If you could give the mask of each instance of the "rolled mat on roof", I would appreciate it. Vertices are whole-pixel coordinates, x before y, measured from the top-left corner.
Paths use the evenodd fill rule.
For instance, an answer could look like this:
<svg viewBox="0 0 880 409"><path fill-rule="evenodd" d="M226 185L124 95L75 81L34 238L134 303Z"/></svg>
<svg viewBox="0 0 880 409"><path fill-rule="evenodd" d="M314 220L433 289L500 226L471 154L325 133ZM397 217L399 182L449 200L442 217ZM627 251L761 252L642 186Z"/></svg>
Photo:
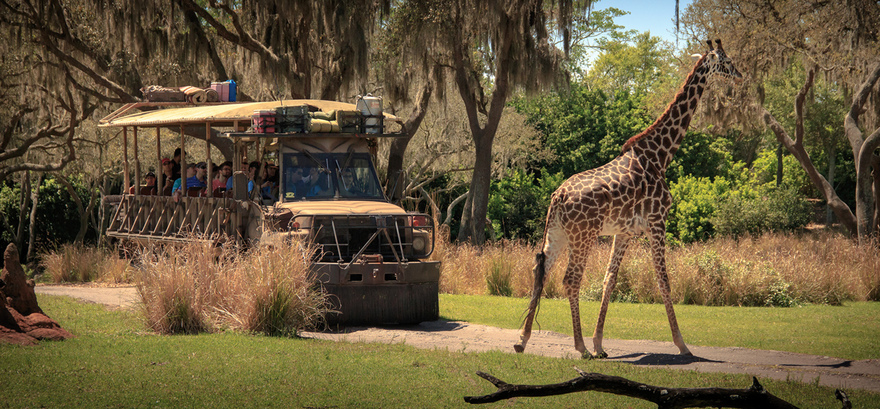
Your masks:
<svg viewBox="0 0 880 409"><path fill-rule="evenodd" d="M196 87L190 86L186 86L179 89L185 94L186 102L196 105L202 104L208 101L208 96L206 90Z"/></svg>

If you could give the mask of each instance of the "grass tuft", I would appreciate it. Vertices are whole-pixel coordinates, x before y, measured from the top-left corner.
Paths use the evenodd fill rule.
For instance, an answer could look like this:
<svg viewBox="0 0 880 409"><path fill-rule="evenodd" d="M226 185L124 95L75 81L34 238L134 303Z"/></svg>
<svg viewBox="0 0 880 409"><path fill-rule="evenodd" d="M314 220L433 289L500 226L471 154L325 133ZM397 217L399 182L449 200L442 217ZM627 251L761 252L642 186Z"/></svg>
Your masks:
<svg viewBox="0 0 880 409"><path fill-rule="evenodd" d="M295 336L297 331L316 327L323 323L323 314L329 309L326 296L319 287L314 273L308 270L312 250L298 243L291 245L263 245L244 250L231 245L215 248L210 242L193 240L182 246L148 248L140 254L141 273L137 279L137 285L143 304L143 315L149 327L158 332L167 334L212 331L225 328L272 335Z"/></svg>
<svg viewBox="0 0 880 409"><path fill-rule="evenodd" d="M104 249L71 244L63 244L58 248L45 254L41 257L40 266L48 275L53 283L86 282L98 281L113 283L119 283L130 282L132 275L132 270L130 264L127 260L121 259L114 253Z"/></svg>

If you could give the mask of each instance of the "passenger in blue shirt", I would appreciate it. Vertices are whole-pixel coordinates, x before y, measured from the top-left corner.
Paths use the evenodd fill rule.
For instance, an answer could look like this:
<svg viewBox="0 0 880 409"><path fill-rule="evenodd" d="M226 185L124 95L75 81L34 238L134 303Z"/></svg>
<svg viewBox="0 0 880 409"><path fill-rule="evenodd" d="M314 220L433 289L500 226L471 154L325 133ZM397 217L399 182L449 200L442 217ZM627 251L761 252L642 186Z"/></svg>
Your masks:
<svg viewBox="0 0 880 409"><path fill-rule="evenodd" d="M195 176L187 178L186 184L188 189L190 188L197 187L206 188L207 186L206 180L207 166L206 162L199 162L196 166L196 172Z"/></svg>

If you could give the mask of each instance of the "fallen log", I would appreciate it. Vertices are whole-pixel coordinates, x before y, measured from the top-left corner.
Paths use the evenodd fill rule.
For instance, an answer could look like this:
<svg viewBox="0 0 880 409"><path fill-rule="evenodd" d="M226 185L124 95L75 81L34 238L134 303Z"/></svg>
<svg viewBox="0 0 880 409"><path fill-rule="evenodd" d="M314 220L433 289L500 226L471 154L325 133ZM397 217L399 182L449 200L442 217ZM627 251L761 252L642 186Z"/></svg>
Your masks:
<svg viewBox="0 0 880 409"><path fill-rule="evenodd" d="M649 385L629 380L625 378L597 373L589 373L576 368L580 376L562 383L542 385L520 385L510 384L481 371L476 374L498 387L496 392L481 396L464 396L465 402L473 404L489 403L516 397L537 397L558 395L586 391L595 391L631 397L656 403L660 409L670 409L700 407L757 408L781 408L788 409L797 407L786 401L771 394L753 376L753 384L748 389L706 388L672 388ZM845 393L837 389L835 395L843 404L844 409L852 407Z"/></svg>

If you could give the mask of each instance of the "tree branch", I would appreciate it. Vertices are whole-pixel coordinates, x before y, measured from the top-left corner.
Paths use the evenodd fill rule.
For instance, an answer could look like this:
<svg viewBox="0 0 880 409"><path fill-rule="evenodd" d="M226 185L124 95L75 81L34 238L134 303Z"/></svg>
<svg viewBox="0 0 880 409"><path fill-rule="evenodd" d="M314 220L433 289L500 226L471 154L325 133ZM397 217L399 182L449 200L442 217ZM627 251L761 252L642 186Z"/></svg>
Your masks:
<svg viewBox="0 0 880 409"><path fill-rule="evenodd" d="M861 146L864 141L862 138L863 134L859 126L859 117L863 112L865 104L875 84L880 78L880 61L873 71L861 86L858 92L854 97L849 111L846 116L844 121L845 133L849 141L853 151L855 160L858 160L860 156Z"/></svg>
<svg viewBox="0 0 880 409"><path fill-rule="evenodd" d="M562 383L543 385L520 385L510 384L483 372L476 373L499 388L496 392L487 395L464 397L465 402L473 404L489 403L516 397L532 397L549 396L587 391L596 391L631 397L652 402L665 409L698 407L771 408L795 408L797 407L771 394L754 377L752 386L746 389L710 388L671 388L649 385L632 381L625 378L595 373L588 373L578 370L581 376Z"/></svg>
<svg viewBox="0 0 880 409"><path fill-rule="evenodd" d="M848 205L839 198L835 190L821 174L816 169L804 147L793 141L783 127L767 109L759 106L755 106L759 117L761 117L766 125L773 131L779 141L789 152L793 154L807 174L813 184L822 194L838 218L853 235L857 234L857 228L856 217Z"/></svg>

